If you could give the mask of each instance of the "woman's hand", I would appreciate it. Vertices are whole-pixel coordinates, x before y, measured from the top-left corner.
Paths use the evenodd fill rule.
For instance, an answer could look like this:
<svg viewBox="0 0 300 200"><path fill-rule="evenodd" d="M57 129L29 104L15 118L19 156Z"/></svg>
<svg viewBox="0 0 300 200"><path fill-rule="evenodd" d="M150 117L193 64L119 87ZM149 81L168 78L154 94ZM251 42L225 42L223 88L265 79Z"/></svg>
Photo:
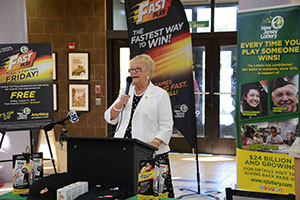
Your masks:
<svg viewBox="0 0 300 200"><path fill-rule="evenodd" d="M157 138L156 138L152 141L147 143L153 146L158 148L163 141Z"/></svg>
<svg viewBox="0 0 300 200"><path fill-rule="evenodd" d="M118 109L120 109L127 104L130 97L130 96L125 94L121 96L120 101L120 102L115 105Z"/></svg>
<svg viewBox="0 0 300 200"><path fill-rule="evenodd" d="M125 94L120 97L120 101L116 104L115 104L111 110L111 120L113 120L117 118L119 114L122 110L125 105L127 104L130 97L130 96Z"/></svg>

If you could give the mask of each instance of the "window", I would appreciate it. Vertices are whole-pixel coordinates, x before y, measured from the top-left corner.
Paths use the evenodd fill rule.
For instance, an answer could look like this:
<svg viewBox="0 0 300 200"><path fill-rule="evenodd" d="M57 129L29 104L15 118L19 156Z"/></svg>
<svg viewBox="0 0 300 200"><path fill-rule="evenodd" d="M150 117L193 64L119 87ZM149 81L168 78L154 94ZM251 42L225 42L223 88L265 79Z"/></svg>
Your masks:
<svg viewBox="0 0 300 200"><path fill-rule="evenodd" d="M210 5L210 1L206 1L201 4L194 5L189 5L189 1L185 0L181 0L184 6L185 11L187 19L190 23L191 29L190 28L191 33L204 33L211 32L211 16L212 14ZM215 32L237 31L237 20L238 4L238 0L230 0L223 4L224 0L216 0L215 8L214 23L214 28ZM124 0L113 0L113 30L127 30L127 23L125 9L125 5ZM199 1L192 1L197 3Z"/></svg>
<svg viewBox="0 0 300 200"><path fill-rule="evenodd" d="M217 4L215 10L214 22L215 24L214 28L215 32L222 32L233 31L237 31L237 18L238 6L237 4L231 5L227 5Z"/></svg>

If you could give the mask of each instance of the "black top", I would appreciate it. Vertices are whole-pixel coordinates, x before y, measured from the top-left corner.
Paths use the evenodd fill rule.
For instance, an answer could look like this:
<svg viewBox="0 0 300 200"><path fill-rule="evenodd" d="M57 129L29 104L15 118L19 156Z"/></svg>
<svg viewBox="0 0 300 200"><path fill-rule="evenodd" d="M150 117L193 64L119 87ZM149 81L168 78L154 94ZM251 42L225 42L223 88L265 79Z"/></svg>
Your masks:
<svg viewBox="0 0 300 200"><path fill-rule="evenodd" d="M132 105L131 115L130 118L129 123L125 132L124 138L132 138L132 118L136 108L141 99L143 95L140 96L134 95Z"/></svg>

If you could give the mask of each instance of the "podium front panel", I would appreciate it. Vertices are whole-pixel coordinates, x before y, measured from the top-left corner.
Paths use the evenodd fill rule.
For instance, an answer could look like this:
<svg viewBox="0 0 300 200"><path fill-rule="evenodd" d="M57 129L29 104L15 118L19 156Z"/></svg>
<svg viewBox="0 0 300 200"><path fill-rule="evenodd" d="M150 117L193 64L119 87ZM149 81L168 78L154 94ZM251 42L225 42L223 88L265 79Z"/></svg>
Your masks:
<svg viewBox="0 0 300 200"><path fill-rule="evenodd" d="M125 187L137 195L138 183L139 161L152 158L155 149L148 146L140 142L138 142L134 139L97 138L68 137L67 140L68 172L71 173L74 178L79 181L88 181L90 189L91 188L97 185L105 185L113 187Z"/></svg>

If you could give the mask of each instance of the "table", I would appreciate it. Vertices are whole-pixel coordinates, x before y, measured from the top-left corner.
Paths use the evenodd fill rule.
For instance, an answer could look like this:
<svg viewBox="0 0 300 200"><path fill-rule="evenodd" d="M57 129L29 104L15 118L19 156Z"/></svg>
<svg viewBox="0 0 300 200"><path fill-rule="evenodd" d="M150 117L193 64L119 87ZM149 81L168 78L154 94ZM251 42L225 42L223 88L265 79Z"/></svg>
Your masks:
<svg viewBox="0 0 300 200"><path fill-rule="evenodd" d="M3 195L0 196L0 200L3 199L8 199L21 200L25 200L28 198L25 196L20 196L19 194L15 194L15 196L12 192L8 192L10 193L7 193Z"/></svg>
<svg viewBox="0 0 300 200"><path fill-rule="evenodd" d="M26 200L27 198L28 197L24 197L17 194L14 195L12 192L8 192L10 193L7 193L3 195L0 196L0 200L3 199L7 199L22 200ZM126 199L127 200L135 200L139 199L137 197L137 195ZM169 198L161 198L161 200L175 200L177 199Z"/></svg>

